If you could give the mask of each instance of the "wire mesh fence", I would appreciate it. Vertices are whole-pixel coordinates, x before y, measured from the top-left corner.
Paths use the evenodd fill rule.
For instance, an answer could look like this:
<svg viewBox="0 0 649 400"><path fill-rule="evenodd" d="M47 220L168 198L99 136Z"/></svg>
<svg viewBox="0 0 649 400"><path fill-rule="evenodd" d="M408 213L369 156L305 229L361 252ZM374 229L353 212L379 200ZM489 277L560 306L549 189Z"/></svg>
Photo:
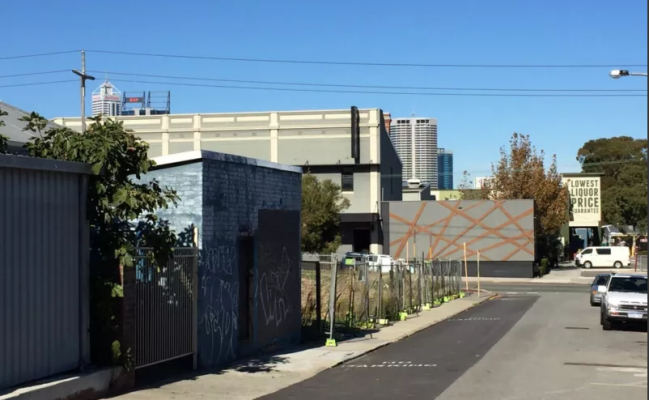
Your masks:
<svg viewBox="0 0 649 400"><path fill-rule="evenodd" d="M461 262L457 260L435 260L415 259L394 261L388 265L370 262L369 258L361 259L345 258L341 260L335 255L318 255L302 261L302 310L303 326L309 327L318 332L344 331L348 329L365 329L401 319L410 314L434 307L460 296L462 275Z"/></svg>
<svg viewBox="0 0 649 400"><path fill-rule="evenodd" d="M647 270L647 255L637 255L635 261L635 269L639 271L643 271L646 272Z"/></svg>

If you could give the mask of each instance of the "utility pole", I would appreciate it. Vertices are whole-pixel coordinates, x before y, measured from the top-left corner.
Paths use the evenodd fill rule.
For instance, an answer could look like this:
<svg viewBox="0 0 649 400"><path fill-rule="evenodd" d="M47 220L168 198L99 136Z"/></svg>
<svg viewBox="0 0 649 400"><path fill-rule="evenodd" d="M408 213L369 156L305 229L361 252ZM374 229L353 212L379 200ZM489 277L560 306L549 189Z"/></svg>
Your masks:
<svg viewBox="0 0 649 400"><path fill-rule="evenodd" d="M81 133L84 134L86 130L85 111L85 106L86 102L85 97L85 84L86 80L95 80L95 77L86 74L86 70L85 51L81 50L81 71L74 69L73 68L72 72L80 77L81 101Z"/></svg>

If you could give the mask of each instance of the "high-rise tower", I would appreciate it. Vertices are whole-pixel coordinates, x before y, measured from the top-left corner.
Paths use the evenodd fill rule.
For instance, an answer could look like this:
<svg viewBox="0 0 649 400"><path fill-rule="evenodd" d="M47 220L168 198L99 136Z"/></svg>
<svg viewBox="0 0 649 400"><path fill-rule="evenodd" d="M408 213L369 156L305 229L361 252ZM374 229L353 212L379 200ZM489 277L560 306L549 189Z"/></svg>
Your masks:
<svg viewBox="0 0 649 400"><path fill-rule="evenodd" d="M413 179L418 179L425 183L430 184L433 189L438 189L437 126L437 120L432 118L413 117L411 118L396 118L391 121L390 133L390 137L403 165L402 175L404 180Z"/></svg>
<svg viewBox="0 0 649 400"><path fill-rule="evenodd" d="M116 116L121 115L122 101L121 92L106 79L92 94L92 115L96 116L100 114L106 116Z"/></svg>

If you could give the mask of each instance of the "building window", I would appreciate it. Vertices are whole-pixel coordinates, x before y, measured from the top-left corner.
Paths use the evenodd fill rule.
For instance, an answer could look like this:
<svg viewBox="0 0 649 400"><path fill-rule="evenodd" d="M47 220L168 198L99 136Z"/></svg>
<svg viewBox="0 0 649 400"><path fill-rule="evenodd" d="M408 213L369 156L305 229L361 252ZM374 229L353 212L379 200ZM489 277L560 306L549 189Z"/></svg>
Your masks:
<svg viewBox="0 0 649 400"><path fill-rule="evenodd" d="M342 191L349 192L350 192L354 190L354 173L352 168L343 168L342 172L341 183L341 187Z"/></svg>

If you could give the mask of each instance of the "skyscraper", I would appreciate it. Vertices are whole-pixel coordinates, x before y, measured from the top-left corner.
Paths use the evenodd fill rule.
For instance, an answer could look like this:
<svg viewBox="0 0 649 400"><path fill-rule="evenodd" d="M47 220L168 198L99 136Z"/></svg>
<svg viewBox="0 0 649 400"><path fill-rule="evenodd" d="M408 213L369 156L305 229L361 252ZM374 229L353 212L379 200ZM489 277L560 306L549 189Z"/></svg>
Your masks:
<svg viewBox="0 0 649 400"><path fill-rule="evenodd" d="M122 103L121 92L116 88L106 79L92 94L92 115L95 116L99 115L108 116L117 116L121 114Z"/></svg>
<svg viewBox="0 0 649 400"><path fill-rule="evenodd" d="M424 183L430 184L432 189L437 189L438 185L437 130L437 120L432 118L414 117L410 118L396 118L391 121L390 133L390 137L403 165L402 175L404 180L413 179L419 179Z"/></svg>
<svg viewBox="0 0 649 400"><path fill-rule="evenodd" d="M448 190L453 189L453 152L449 150L442 148L438 148L438 189L443 190Z"/></svg>

